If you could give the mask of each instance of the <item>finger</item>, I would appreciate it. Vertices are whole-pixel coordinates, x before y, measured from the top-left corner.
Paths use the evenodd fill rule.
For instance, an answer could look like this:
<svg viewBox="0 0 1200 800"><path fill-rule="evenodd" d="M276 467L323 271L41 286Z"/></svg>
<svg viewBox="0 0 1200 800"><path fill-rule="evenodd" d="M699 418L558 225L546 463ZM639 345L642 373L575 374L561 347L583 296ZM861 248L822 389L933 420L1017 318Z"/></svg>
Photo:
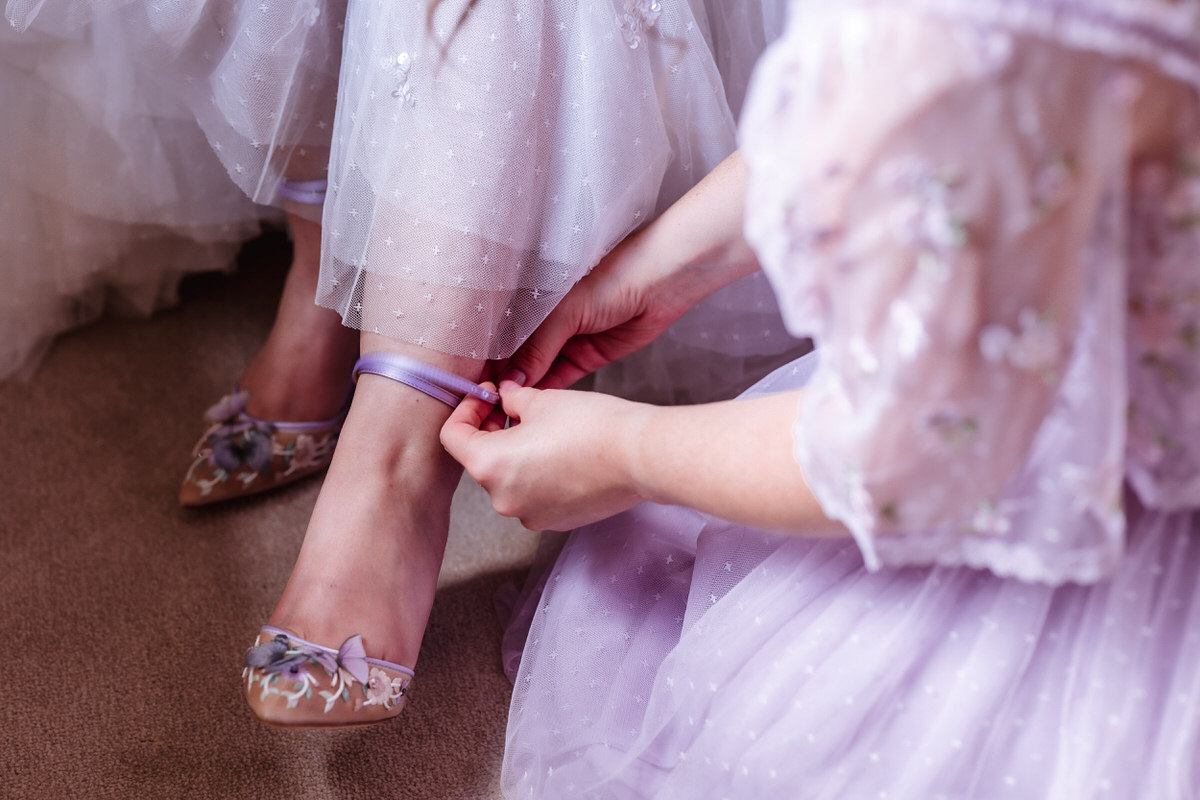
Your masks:
<svg viewBox="0 0 1200 800"><path fill-rule="evenodd" d="M510 359L503 380L514 379L520 374L525 380L517 381L526 385L535 385L551 366L565 343L580 331L581 323L580 303L569 292L567 295Z"/></svg>
<svg viewBox="0 0 1200 800"><path fill-rule="evenodd" d="M561 351L542 379L533 385L540 389L564 389L611 362L596 348L592 336L574 337L565 344Z"/></svg>
<svg viewBox="0 0 1200 800"><path fill-rule="evenodd" d="M481 426L481 430L489 433L499 431L504 429L508 419L507 415L499 405L496 405Z"/></svg>
<svg viewBox="0 0 1200 800"><path fill-rule="evenodd" d="M481 428L493 410L494 406L474 396L467 396L453 411L442 427L440 434L440 439L447 452L458 461L465 464L464 460L469 453L473 441L482 433ZM483 383L483 387L494 391L495 387L490 383Z"/></svg>
<svg viewBox="0 0 1200 800"><path fill-rule="evenodd" d="M522 387L512 381L503 381L500 386L501 402L502 408L506 415L516 420L520 420L524 411L538 394L540 390L527 387Z"/></svg>

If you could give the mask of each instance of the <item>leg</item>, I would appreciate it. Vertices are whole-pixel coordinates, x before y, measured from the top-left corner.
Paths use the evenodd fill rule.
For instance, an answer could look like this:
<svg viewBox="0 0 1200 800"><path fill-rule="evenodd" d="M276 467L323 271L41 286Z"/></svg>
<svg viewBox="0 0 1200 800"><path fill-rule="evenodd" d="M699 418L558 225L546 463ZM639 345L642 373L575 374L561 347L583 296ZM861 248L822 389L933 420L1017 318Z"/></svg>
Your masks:
<svg viewBox="0 0 1200 800"><path fill-rule="evenodd" d="M296 565L268 624L313 642L334 646L360 633L368 656L414 667L431 608L448 532L450 503L462 469L441 447L438 433L451 408L414 389L377 375L363 374L360 379L330 470L317 502ZM441 354L372 334L362 334L363 354L383 351L413 357L473 380L481 378L484 362ZM256 713L265 720L287 724L320 724L328 718L322 711L280 712L280 704L252 689L247 696Z"/></svg>
<svg viewBox="0 0 1200 800"><path fill-rule="evenodd" d="M350 371L358 354L358 333L342 324L337 314L314 303L319 274L321 238L321 224L289 211L288 218L293 238L293 259L272 329L266 342L243 373L239 386L250 391L247 412L259 418L286 421L307 421L327 419L335 415L345 402Z"/></svg>
<svg viewBox="0 0 1200 800"><path fill-rule="evenodd" d="M352 367L358 352L358 332L343 326L337 314L313 303L319 276L321 229L316 221L288 212L294 240L294 256L271 333L239 381L241 395L225 397L205 414L209 424L192 452L192 461L178 496L183 506L204 505L275 489L327 467L341 427Z"/></svg>

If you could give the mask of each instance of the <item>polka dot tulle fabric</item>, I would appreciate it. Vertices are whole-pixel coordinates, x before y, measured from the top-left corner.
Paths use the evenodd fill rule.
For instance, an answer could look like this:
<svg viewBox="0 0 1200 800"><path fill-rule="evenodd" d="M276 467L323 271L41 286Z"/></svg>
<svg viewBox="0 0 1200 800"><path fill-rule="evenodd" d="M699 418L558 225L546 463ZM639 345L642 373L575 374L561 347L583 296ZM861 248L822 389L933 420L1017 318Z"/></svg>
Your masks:
<svg viewBox="0 0 1200 800"><path fill-rule="evenodd" d="M580 277L627 234L647 223L734 149L736 120L752 66L769 37L780 31L784 0L619 0L506 3L187 0L162 4L131 0L9 0L7 17L27 35L87 37L95 54L108 48L96 35L110 29L120 32L121 57L140 66L157 90L174 98L170 113L194 120L230 179L258 203L280 203L278 181L329 178L325 205L288 208L323 220L325 230L318 302L338 311L348 325L408 343L481 359L509 356ZM716 299L733 327L714 349L729 353L782 351L795 343L782 329L765 282L754 277Z"/></svg>

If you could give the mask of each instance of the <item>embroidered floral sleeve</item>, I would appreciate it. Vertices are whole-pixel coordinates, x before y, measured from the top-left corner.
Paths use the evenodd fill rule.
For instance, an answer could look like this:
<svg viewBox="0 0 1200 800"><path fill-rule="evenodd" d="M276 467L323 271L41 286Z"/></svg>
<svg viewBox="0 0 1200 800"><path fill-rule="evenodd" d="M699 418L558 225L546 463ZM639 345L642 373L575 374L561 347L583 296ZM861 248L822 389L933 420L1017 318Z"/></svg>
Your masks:
<svg viewBox="0 0 1200 800"><path fill-rule="evenodd" d="M805 394L795 432L797 458L826 511L852 529L870 567L919 563L972 564L1033 581L1096 580L1112 568L1121 551L1124 518L1120 515L1124 413L1122 265L1110 261L1123 245L1123 220L1114 202L1128 156L1129 106L1136 87L1129 75L1043 41L983 26L958 25L900 7L880 6L812 16L796 24L764 62L742 134L753 182L747 225L794 333L816 338L821 363Z"/></svg>

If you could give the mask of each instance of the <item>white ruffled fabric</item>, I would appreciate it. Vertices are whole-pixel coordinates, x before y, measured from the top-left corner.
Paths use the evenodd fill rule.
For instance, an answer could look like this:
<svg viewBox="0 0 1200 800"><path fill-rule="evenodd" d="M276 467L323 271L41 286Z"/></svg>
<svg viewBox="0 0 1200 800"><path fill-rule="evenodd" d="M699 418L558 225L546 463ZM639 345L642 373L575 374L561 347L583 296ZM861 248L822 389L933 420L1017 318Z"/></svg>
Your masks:
<svg viewBox="0 0 1200 800"><path fill-rule="evenodd" d="M93 59L119 58L136 67L155 93L172 96L172 109L197 123L231 178L248 197L261 204L279 204L278 186L280 179L313 180L325 177L334 115L346 0L299 0L295 2L247 2L243 0L177 0L173 2L148 2L144 0L8 0L6 14L13 27L91 37L89 31L104 30L105 38L96 40ZM193 157L208 159L206 152Z"/></svg>
<svg viewBox="0 0 1200 800"><path fill-rule="evenodd" d="M188 110L133 54L135 49L119 19L106 18L69 29L48 19L24 31L0 29L0 198L0 378L30 375L55 334L98 317L106 309L143 315L174 301L178 280L189 272L229 268L242 241L256 234L265 212L248 201L226 176Z"/></svg>

